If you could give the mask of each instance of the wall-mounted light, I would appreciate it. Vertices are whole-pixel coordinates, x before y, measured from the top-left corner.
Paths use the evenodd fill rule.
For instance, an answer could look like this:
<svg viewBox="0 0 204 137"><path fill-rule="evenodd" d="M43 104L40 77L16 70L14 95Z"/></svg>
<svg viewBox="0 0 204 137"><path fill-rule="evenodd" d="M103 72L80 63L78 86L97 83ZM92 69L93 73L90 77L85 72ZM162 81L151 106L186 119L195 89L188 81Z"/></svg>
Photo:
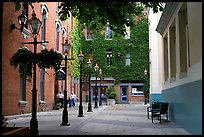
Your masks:
<svg viewBox="0 0 204 137"><path fill-rule="evenodd" d="M117 54L117 58L120 59L121 57L121 53L119 51Z"/></svg>
<svg viewBox="0 0 204 137"><path fill-rule="evenodd" d="M22 32L25 24L26 24L27 19L26 15L24 15L23 11L22 14L17 17L18 19L18 21L21 27L19 28L17 28L13 22L10 26L11 30L12 30L16 29L21 31Z"/></svg>

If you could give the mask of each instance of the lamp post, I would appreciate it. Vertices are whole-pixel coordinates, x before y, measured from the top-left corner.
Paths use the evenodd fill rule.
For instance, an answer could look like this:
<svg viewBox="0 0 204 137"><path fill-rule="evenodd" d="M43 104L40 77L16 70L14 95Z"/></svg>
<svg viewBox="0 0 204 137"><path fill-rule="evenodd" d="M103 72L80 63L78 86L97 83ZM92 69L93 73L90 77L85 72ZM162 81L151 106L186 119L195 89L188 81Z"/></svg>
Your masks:
<svg viewBox="0 0 204 137"><path fill-rule="evenodd" d="M78 57L80 64L80 102L79 109L79 113L77 117L85 117L83 116L83 112L82 99L82 66L83 58L84 54L83 56L81 49L80 51L80 55L79 53Z"/></svg>
<svg viewBox="0 0 204 137"><path fill-rule="evenodd" d="M144 87L144 97L145 95L144 100L144 105L148 104L147 103L146 96L146 92ZM147 74L147 70L145 68L144 73L145 77L144 86L145 88L145 83Z"/></svg>
<svg viewBox="0 0 204 137"><path fill-rule="evenodd" d="M92 63L90 59L89 59L87 63L88 64L89 72L89 98L88 107L88 111L86 112L94 112L92 111L91 98L91 73L90 75L91 63Z"/></svg>
<svg viewBox="0 0 204 137"><path fill-rule="evenodd" d="M68 117L67 102L67 83L66 85L67 81L67 60L72 60L71 58L69 59L67 57L69 49L71 45L68 43L68 38L67 40L66 38L65 43L62 44L63 48L63 52L65 56L65 60L64 58L65 62L65 83L64 96L63 105L64 103L63 107L64 105L62 119L62 123L59 125L65 126L69 126L70 124L68 122Z"/></svg>
<svg viewBox="0 0 204 137"><path fill-rule="evenodd" d="M99 69L100 81L100 95L99 106L102 106L101 93L101 84L102 72L101 68Z"/></svg>
<svg viewBox="0 0 204 137"><path fill-rule="evenodd" d="M37 98L36 81L36 58L35 60L37 48L37 44L42 43L48 43L48 41L42 42L37 42L37 36L39 33L40 28L42 23L37 17L36 19L36 15L33 9L32 17L27 23L29 24L31 31L33 35L34 40L33 42L21 43L24 44L33 44L34 46L34 55L33 66L34 64L33 69L33 89L31 90L32 92L32 116L30 122L30 135L38 135L38 123L36 115L37 111Z"/></svg>
<svg viewBox="0 0 204 137"><path fill-rule="evenodd" d="M96 62L96 66L93 68L95 68L96 76L95 91L95 104L94 108L98 108L98 103L97 99L98 101L97 96L97 74L99 67L97 63Z"/></svg>

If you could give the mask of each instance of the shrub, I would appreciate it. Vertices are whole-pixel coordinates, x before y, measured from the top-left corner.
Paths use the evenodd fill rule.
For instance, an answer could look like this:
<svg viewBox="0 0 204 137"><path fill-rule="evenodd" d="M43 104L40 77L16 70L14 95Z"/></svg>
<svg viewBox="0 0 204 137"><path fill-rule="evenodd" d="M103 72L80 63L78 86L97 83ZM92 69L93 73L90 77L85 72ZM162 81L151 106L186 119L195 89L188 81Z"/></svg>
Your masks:
<svg viewBox="0 0 204 137"><path fill-rule="evenodd" d="M108 86L107 98L110 99L115 99L116 101L117 94L118 94L116 89L114 87L110 86L109 88Z"/></svg>

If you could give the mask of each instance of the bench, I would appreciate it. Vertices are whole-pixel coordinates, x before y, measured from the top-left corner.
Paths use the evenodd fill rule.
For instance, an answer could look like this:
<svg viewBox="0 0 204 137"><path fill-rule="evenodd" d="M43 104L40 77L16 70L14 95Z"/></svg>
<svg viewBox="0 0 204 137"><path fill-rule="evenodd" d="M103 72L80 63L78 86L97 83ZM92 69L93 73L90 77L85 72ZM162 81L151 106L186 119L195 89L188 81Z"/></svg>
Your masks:
<svg viewBox="0 0 204 137"><path fill-rule="evenodd" d="M169 104L166 102L157 102L159 103L154 104L156 103L152 104L151 113L152 122L153 124L154 118L158 118L158 119L160 122L161 124L161 120L162 116L165 116L168 121L168 108Z"/></svg>

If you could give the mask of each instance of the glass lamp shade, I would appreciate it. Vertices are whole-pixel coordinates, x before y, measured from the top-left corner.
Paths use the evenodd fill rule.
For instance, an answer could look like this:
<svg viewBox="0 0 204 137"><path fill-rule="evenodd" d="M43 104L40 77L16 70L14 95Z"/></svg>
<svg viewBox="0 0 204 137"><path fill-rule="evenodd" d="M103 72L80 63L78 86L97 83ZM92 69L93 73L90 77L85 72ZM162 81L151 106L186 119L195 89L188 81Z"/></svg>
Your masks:
<svg viewBox="0 0 204 137"><path fill-rule="evenodd" d="M99 67L97 63L96 64L95 68L94 66L96 72L97 70L98 72Z"/></svg>
<svg viewBox="0 0 204 137"><path fill-rule="evenodd" d="M21 25L25 25L27 20L26 14L25 16L23 13L17 17L18 19L19 24Z"/></svg>
<svg viewBox="0 0 204 137"><path fill-rule="evenodd" d="M87 63L89 68L90 66L91 68L91 62L92 64L91 59L89 59Z"/></svg>
<svg viewBox="0 0 204 137"><path fill-rule="evenodd" d="M117 54L118 59L119 58L121 57L121 53L119 51Z"/></svg>
<svg viewBox="0 0 204 137"><path fill-rule="evenodd" d="M78 56L79 61L82 62L83 60L83 56L85 55L83 55L81 50L80 49L80 54Z"/></svg>
<svg viewBox="0 0 204 137"><path fill-rule="evenodd" d="M36 15L34 11L33 10L32 17L29 21L28 19L28 23L30 27L32 34L35 35L39 34L39 31L42 23L37 17L36 19Z"/></svg>
<svg viewBox="0 0 204 137"><path fill-rule="evenodd" d="M100 67L99 72L99 74L102 75L102 71Z"/></svg>
<svg viewBox="0 0 204 137"><path fill-rule="evenodd" d="M145 68L144 73L144 75L147 75L147 70Z"/></svg>
<svg viewBox="0 0 204 137"><path fill-rule="evenodd" d="M64 54L68 54L69 49L71 46L68 42L68 38L67 40L66 38L65 43L62 44L63 48L63 52Z"/></svg>

